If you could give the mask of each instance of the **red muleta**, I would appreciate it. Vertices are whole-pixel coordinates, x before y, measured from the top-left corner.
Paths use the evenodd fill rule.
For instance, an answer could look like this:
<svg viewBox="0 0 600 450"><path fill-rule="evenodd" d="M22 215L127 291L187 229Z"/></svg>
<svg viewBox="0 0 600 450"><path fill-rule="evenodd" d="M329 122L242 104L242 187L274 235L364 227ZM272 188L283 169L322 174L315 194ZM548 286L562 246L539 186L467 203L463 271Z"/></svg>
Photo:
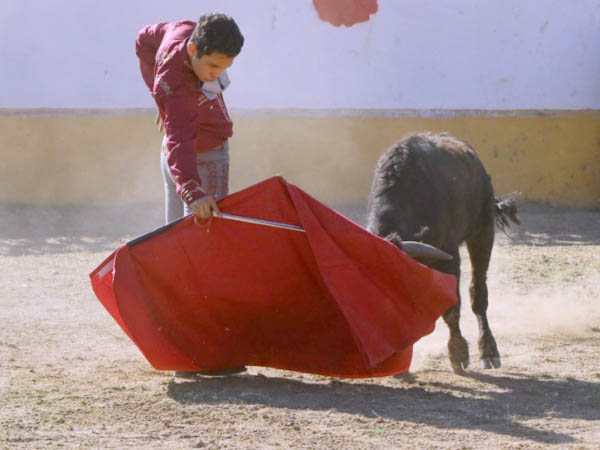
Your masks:
<svg viewBox="0 0 600 450"><path fill-rule="evenodd" d="M274 177L229 196L220 202L220 209L226 213L301 226L304 232L216 218L202 228L189 216L121 246L90 274L93 289L101 302L154 368L161 370L205 371L247 366L260 366L348 378L387 376L409 370L413 343L433 331L436 320L447 308L457 302L455 277L431 269L415 261L392 244L374 235L330 209L280 177Z"/></svg>

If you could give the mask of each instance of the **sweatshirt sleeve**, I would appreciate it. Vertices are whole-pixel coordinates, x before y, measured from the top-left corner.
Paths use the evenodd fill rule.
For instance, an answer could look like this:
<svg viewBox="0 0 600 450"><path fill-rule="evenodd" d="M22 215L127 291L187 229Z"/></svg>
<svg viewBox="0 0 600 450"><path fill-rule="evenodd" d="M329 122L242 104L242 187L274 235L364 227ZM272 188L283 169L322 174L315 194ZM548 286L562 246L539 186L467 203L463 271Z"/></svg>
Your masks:
<svg viewBox="0 0 600 450"><path fill-rule="evenodd" d="M167 161L177 187L177 192L186 204L190 206L206 195L201 186L201 181L197 172L196 159L196 145L198 130L197 124L198 118L197 97L188 93L183 93L167 96L163 101L165 116L164 125L167 138Z"/></svg>
<svg viewBox="0 0 600 450"><path fill-rule="evenodd" d="M136 55L138 56L140 64L140 69L145 83L151 92L152 92L154 84L154 73L156 53L161 43L166 23L160 23L146 26L139 31L136 38Z"/></svg>

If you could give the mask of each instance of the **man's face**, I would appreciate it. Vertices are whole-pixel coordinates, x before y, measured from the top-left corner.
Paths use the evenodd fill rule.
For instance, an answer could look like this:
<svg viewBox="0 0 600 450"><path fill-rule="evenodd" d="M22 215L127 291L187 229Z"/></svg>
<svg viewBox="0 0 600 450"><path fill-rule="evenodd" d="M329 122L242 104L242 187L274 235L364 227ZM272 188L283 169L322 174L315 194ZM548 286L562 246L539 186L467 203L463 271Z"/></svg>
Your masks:
<svg viewBox="0 0 600 450"><path fill-rule="evenodd" d="M218 52L214 52L210 54L206 54L200 57L197 56L197 49L195 44L189 43L187 48L193 70L199 80L203 82L208 82L216 80L218 78L222 71L230 67L233 62L233 58L224 54Z"/></svg>

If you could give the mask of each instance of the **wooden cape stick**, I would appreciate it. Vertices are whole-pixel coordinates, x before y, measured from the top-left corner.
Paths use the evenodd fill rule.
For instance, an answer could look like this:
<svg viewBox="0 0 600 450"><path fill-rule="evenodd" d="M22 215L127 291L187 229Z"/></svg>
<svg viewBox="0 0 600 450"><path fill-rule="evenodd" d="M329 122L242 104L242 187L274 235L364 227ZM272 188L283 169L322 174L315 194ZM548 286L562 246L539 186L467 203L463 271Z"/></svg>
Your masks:
<svg viewBox="0 0 600 450"><path fill-rule="evenodd" d="M305 230L300 226L266 220L248 217L229 214L227 213L221 212L215 215L215 217L242 222L271 227L280 228L296 231L304 232Z"/></svg>

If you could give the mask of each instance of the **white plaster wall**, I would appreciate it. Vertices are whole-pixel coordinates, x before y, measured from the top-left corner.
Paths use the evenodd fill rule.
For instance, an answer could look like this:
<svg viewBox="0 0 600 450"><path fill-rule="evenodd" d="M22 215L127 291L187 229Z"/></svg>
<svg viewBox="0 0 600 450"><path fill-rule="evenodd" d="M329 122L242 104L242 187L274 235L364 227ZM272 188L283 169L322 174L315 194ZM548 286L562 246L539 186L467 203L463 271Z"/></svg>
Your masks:
<svg viewBox="0 0 600 450"><path fill-rule="evenodd" d="M187 18L196 19L204 11L224 11L234 16L246 38L246 45L230 71L233 82L227 96L229 107L254 109L273 108L478 109L600 109L600 0L379 0L379 10L367 23L337 28L319 19L311 0L119 0L0 0L0 108L114 108L149 107L153 105L139 74L133 45L137 30L149 23Z"/></svg>

